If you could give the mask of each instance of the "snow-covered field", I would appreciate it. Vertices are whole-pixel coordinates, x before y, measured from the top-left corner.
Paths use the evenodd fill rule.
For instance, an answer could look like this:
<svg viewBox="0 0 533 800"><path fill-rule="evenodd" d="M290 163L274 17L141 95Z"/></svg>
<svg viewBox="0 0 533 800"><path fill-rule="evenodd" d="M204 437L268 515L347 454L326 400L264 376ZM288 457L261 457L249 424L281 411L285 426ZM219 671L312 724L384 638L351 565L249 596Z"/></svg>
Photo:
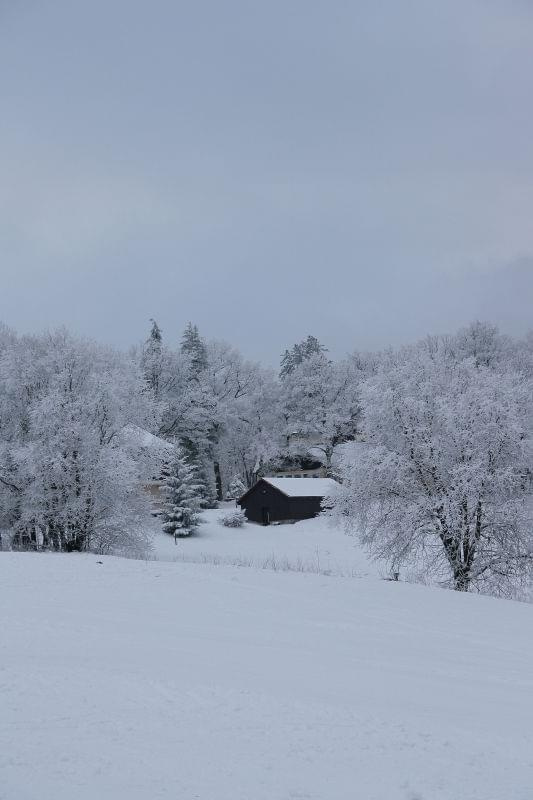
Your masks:
<svg viewBox="0 0 533 800"><path fill-rule="evenodd" d="M386 574L387 569L370 561L355 538L348 536L337 527L332 527L326 519L320 517L292 524L263 526L248 522L241 528L228 528L221 525L218 520L227 511L234 508L234 504L226 503L219 509L203 511L202 523L194 536L181 539L175 545L173 537L163 533L159 519L153 519L154 545L153 557L160 560L174 560L217 563L283 570L304 571L344 576L364 576Z"/></svg>
<svg viewBox="0 0 533 800"><path fill-rule="evenodd" d="M1 553L0 558L0 796L1 800L383 800L531 800L533 793L533 606L370 578L345 578L203 564L138 561L98 556Z"/></svg>

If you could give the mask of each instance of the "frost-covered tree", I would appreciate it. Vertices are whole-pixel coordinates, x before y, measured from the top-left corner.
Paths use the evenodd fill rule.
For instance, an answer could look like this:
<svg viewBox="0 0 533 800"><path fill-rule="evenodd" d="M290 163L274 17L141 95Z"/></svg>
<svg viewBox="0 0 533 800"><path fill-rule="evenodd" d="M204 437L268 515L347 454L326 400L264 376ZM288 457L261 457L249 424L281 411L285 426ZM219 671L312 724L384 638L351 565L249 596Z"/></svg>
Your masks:
<svg viewBox="0 0 533 800"><path fill-rule="evenodd" d="M449 342L459 359L471 358L476 366L483 366L491 368L496 368L511 357L514 347L509 337L502 335L496 326L486 322L476 321L458 332Z"/></svg>
<svg viewBox="0 0 533 800"><path fill-rule="evenodd" d="M280 378L283 379L293 372L294 369L313 356L321 355L327 350L319 341L316 337L308 334L307 338L296 344L289 350L285 350L281 360Z"/></svg>
<svg viewBox="0 0 533 800"><path fill-rule="evenodd" d="M160 395L162 386L163 355L162 332L156 321L152 319L152 324L150 333L143 347L141 358L141 367L147 382L157 399Z"/></svg>
<svg viewBox="0 0 533 800"><path fill-rule="evenodd" d="M181 352L188 359L192 375L197 376L207 367L207 357L206 346L198 331L198 327L189 322L186 327L183 334L181 344Z"/></svg>
<svg viewBox="0 0 533 800"><path fill-rule="evenodd" d="M247 487L253 485L264 464L271 461L278 453L281 442L280 435L283 430L284 422L281 413L279 387L272 373L255 366L253 373L253 380L247 392L241 395L226 407L225 428L218 445L219 456L226 475L231 476L238 473Z"/></svg>
<svg viewBox="0 0 533 800"><path fill-rule="evenodd" d="M175 538L188 536L194 533L198 526L202 499L202 485L198 479L196 467L190 464L183 452L178 450L170 466L163 488L165 498L162 515L163 521L163 530Z"/></svg>
<svg viewBox="0 0 533 800"><path fill-rule="evenodd" d="M241 479L238 475L234 475L229 483L225 498L227 500L236 500L240 498L246 491L246 487Z"/></svg>
<svg viewBox="0 0 533 800"><path fill-rule="evenodd" d="M285 434L290 445L291 437L296 437L297 441L308 441L309 445L321 453L328 473L330 475L333 453L336 446L355 437L360 413L357 377L349 362L333 363L321 352L308 357L292 369L283 381L281 396L282 407L285 418Z"/></svg>
<svg viewBox="0 0 533 800"><path fill-rule="evenodd" d="M434 341L396 353L362 388L364 444L357 446L355 456L342 467L343 492L333 500L333 512L358 529L375 554L390 559L395 566L416 559L423 564L426 575L433 571L442 576L449 575L454 588L465 591L472 586L500 593L530 574L533 555L528 417L531 411L532 383L520 373L489 369L481 360L470 357L458 361L447 341Z"/></svg>
<svg viewBox="0 0 533 800"><path fill-rule="evenodd" d="M214 468L218 499L223 500L223 479L221 461L225 450L223 441L232 435L235 421L249 405L250 400L259 379L260 370L258 366L245 361L239 352L224 342L213 341L209 343L207 350L207 366L203 376L205 392L210 399L208 408L211 415L209 427L209 450Z"/></svg>
<svg viewBox="0 0 533 800"><path fill-rule="evenodd" d="M225 343L213 341L205 344L206 364L201 371L193 375L186 385L181 398L180 413L174 428L175 435L193 463L211 463L214 472L218 500L222 500L224 483L222 461L226 457L228 438L232 438L235 427L249 406L249 398L257 386L261 370L257 366L247 363L238 352Z"/></svg>
<svg viewBox="0 0 533 800"><path fill-rule="evenodd" d="M62 550L115 550L129 546L137 548L143 538L139 522L147 508L139 488L138 465L119 445L119 433L128 423L150 428L158 424L157 406L137 366L124 356L59 331L42 337L22 337L13 341L0 358L0 508L7 510L2 524L9 528L15 545L43 547Z"/></svg>

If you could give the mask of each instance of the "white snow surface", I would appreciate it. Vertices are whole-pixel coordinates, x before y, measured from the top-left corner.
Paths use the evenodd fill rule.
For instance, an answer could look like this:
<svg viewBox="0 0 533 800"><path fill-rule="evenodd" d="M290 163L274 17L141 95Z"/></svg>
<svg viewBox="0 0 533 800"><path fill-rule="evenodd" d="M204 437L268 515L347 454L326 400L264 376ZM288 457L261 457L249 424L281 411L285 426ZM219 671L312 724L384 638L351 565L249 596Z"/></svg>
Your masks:
<svg viewBox="0 0 533 800"><path fill-rule="evenodd" d="M98 556L0 553L2 623L0 642L0 800L371 800L530 800L533 795L533 606L401 583L197 564L146 562Z"/></svg>
<svg viewBox="0 0 533 800"><path fill-rule="evenodd" d="M290 497L324 497L335 492L339 485L336 481L330 478L312 478L264 477L263 480Z"/></svg>
<svg viewBox="0 0 533 800"><path fill-rule="evenodd" d="M370 560L355 538L347 535L337 527L332 526L324 516L290 524L264 526L249 522L240 528L228 528L219 523L219 518L235 507L235 503L223 503L220 508L202 512L202 523L195 535L179 539L175 545L173 537L162 532L162 522L157 518L153 520L154 548L153 556L160 560L171 561L206 562L271 569L314 572L340 576L375 576L388 574L386 565L378 565Z"/></svg>

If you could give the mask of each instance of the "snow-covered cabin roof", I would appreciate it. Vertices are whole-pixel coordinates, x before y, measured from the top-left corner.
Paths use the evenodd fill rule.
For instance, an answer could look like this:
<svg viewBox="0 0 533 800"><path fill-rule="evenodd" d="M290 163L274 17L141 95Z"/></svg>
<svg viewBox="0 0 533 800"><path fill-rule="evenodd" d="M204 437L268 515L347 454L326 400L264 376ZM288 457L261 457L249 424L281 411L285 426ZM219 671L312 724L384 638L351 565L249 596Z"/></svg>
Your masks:
<svg viewBox="0 0 533 800"><path fill-rule="evenodd" d="M330 495L338 488L339 484L334 480L330 478L308 478L265 477L262 479L289 497L324 497Z"/></svg>
<svg viewBox="0 0 533 800"><path fill-rule="evenodd" d="M169 454L175 449L173 444L155 435L144 429L134 425L125 425L120 432L120 440L123 445L130 449L162 454Z"/></svg>
<svg viewBox="0 0 533 800"><path fill-rule="evenodd" d="M140 480L150 481L158 478L165 463L171 458L175 448L173 444L168 442L144 429L134 425L125 425L120 432L118 439L120 446L136 464Z"/></svg>

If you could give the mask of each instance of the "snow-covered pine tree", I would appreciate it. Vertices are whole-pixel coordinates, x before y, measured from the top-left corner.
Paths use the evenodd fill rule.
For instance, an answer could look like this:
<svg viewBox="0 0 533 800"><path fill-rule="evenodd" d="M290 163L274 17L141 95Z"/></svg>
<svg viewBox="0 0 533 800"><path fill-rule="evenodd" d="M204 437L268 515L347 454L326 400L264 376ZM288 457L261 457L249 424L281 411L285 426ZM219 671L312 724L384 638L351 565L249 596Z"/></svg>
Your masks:
<svg viewBox="0 0 533 800"><path fill-rule="evenodd" d="M147 382L154 394L154 397L159 398L161 386L162 362L162 332L155 320L151 319L152 326L148 337L143 347L141 359L141 367Z"/></svg>
<svg viewBox="0 0 533 800"><path fill-rule="evenodd" d="M191 535L197 528L199 521L199 513L201 506L201 495L202 487L197 475L197 468L189 463L184 455L179 450L169 468L169 473L163 488L165 499L163 507L163 530L176 538Z"/></svg>
<svg viewBox="0 0 533 800"><path fill-rule="evenodd" d="M229 501L230 500L236 500L242 496L246 492L246 488L242 480L239 475L234 475L232 479L229 484L226 494L225 499Z"/></svg>
<svg viewBox="0 0 533 800"><path fill-rule="evenodd" d="M207 366L207 351L206 346L198 331L198 327L189 322L183 333L181 345L181 352L189 359L191 371L193 375L198 376Z"/></svg>
<svg viewBox="0 0 533 800"><path fill-rule="evenodd" d="M285 350L281 360L280 378L283 379L293 372L296 367L300 365L305 361L315 355L320 355L328 350L319 341L315 336L308 335L306 339L296 344L289 350Z"/></svg>

